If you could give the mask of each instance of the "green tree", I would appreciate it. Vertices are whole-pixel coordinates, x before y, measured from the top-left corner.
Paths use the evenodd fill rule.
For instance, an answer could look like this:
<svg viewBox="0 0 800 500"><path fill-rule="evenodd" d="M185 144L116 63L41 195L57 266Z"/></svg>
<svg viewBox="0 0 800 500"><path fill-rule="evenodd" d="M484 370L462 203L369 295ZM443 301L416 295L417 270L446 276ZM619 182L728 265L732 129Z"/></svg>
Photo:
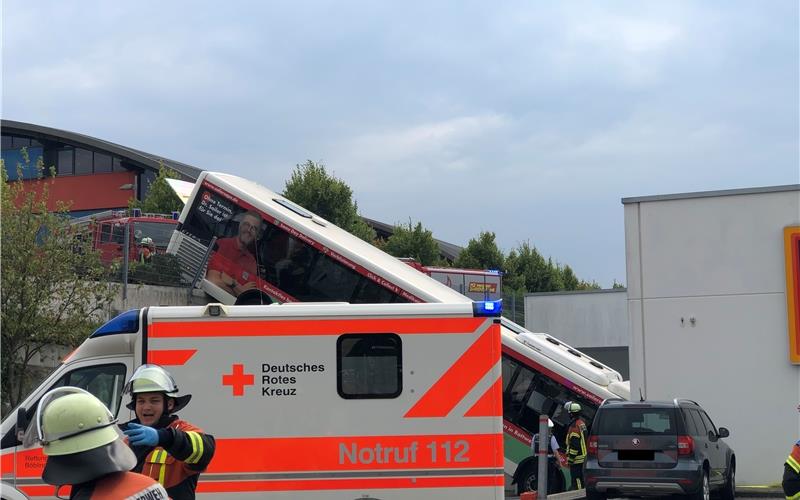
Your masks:
<svg viewBox="0 0 800 500"><path fill-rule="evenodd" d="M565 265L561 270L561 277L563 285L565 290L577 290L581 282L574 273L572 269L569 265Z"/></svg>
<svg viewBox="0 0 800 500"><path fill-rule="evenodd" d="M145 213L169 214L174 211L181 211L183 208L183 203L172 188L168 184L167 179L174 179L178 178L177 173L164 165L160 163L158 175L148 186L148 192L142 201L132 198L129 202L129 208L139 208Z"/></svg>
<svg viewBox="0 0 800 500"><path fill-rule="evenodd" d="M410 219L408 225L400 224L396 225L392 234L381 247L386 252L396 257L411 257L423 265L437 265L441 263L439 252L439 247L433 236L431 231L424 228L419 221L415 227Z"/></svg>
<svg viewBox="0 0 800 500"><path fill-rule="evenodd" d="M0 287L2 294L0 301L1 341L2 357L0 363L3 411L7 410L20 402L31 382L33 370L29 363L48 346L76 346L100 323L102 312L112 298L114 291L106 282L106 271L101 263L99 254L91 249L91 241L70 224L65 205L59 203L55 212L48 211L50 180L45 177L41 160L36 166L40 179L33 181L9 181L4 164L0 161L2 173L2 191L0 195L0 233L2 240ZM18 165L18 171L31 166L27 152L23 150L26 166Z"/></svg>
<svg viewBox="0 0 800 500"><path fill-rule="evenodd" d="M495 233L487 231L482 231L477 238L470 239L467 245L459 254L453 264L454 267L469 269L491 269L502 270L505 265L505 257L503 253L497 245Z"/></svg>
<svg viewBox="0 0 800 500"><path fill-rule="evenodd" d="M578 285L577 290L598 290L602 288L600 284L593 280L590 282L582 280L581 280Z"/></svg>
<svg viewBox="0 0 800 500"><path fill-rule="evenodd" d="M624 283L620 283L616 281L616 279L613 280L612 289L622 289L626 288Z"/></svg>
<svg viewBox="0 0 800 500"><path fill-rule="evenodd" d="M371 242L377 237L375 231L365 223L358 213L357 203L352 199L352 190L345 182L328 173L323 163L308 160L304 163L297 165L286 184L283 195L292 201L324 218L343 229L366 241Z"/></svg>
<svg viewBox="0 0 800 500"><path fill-rule="evenodd" d="M515 249L510 252L506 260L507 275L504 283L512 290L523 290L529 292L544 292L564 290L564 283L561 269L553 263L552 259L545 259L534 246L531 246L529 242L523 242Z"/></svg>

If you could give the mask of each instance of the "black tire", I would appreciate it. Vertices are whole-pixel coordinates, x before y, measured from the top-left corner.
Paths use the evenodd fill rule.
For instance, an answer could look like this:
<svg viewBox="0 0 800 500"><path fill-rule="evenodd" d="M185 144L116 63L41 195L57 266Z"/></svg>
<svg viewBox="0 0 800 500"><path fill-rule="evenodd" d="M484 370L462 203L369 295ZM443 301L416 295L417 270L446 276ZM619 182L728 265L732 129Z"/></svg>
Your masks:
<svg viewBox="0 0 800 500"><path fill-rule="evenodd" d="M604 493L599 492L595 490L587 488L585 491L586 497L587 500L606 500L608 496Z"/></svg>
<svg viewBox="0 0 800 500"><path fill-rule="evenodd" d="M272 299L265 293L257 289L251 289L241 293L236 299L235 305L261 305L259 304L267 305L272 303Z"/></svg>
<svg viewBox="0 0 800 500"><path fill-rule="evenodd" d="M517 480L517 494L520 495L524 492L529 491L537 491L538 485L538 461L532 460L526 465L524 470L519 476ZM548 478L547 491L548 495L563 492L565 489L565 482L564 477L559 468L549 461L548 466Z"/></svg>
<svg viewBox="0 0 800 500"><path fill-rule="evenodd" d="M700 487L698 489L695 493L686 496L689 498L695 500L710 500L710 488L708 472L706 469L703 469Z"/></svg>
<svg viewBox="0 0 800 500"><path fill-rule="evenodd" d="M731 460L728 473L728 477L725 484L721 490L720 493L721 500L734 500L735 496L735 462Z"/></svg>
<svg viewBox="0 0 800 500"><path fill-rule="evenodd" d="M525 468L519 476L517 482L517 495L522 495L522 493L529 491L537 491L538 483L538 466L535 460L528 463Z"/></svg>

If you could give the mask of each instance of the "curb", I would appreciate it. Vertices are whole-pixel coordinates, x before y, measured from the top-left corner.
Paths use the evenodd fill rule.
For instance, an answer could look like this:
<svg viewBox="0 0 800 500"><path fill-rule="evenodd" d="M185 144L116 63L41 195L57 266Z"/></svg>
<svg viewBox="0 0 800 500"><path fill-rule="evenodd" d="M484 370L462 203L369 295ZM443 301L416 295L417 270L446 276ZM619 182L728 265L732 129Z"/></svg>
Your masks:
<svg viewBox="0 0 800 500"><path fill-rule="evenodd" d="M738 486L736 489L736 497L746 497L755 498L762 497L783 498L784 494L782 488L778 485L771 485L767 486ZM556 500L573 500L585 498L585 490L570 491L556 494L548 495L546 498ZM518 500L519 496L510 496L506 500Z"/></svg>
<svg viewBox="0 0 800 500"><path fill-rule="evenodd" d="M780 485L771 485L767 486L756 485L752 486L736 486L736 495L744 497L776 497L783 498L785 495Z"/></svg>

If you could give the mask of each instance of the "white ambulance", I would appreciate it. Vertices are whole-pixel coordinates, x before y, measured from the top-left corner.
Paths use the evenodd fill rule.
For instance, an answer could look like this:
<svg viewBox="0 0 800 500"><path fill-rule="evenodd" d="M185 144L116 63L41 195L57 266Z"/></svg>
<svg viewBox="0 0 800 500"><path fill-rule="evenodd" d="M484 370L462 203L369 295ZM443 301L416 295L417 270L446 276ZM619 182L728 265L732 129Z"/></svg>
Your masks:
<svg viewBox="0 0 800 500"><path fill-rule="evenodd" d="M2 423L2 498L52 497L55 488L40 480L46 458L38 447L26 449L16 438L44 393L63 384L82 387L99 397L122 422L133 418L121 393L124 383L141 363L160 363L174 375L182 394L193 394L193 400L179 415L216 437L216 455L197 485L198 498L409 499L503 499L503 448L500 322L498 302L478 302L470 304L376 304L310 303L257 306L152 307L125 312L98 329Z"/></svg>

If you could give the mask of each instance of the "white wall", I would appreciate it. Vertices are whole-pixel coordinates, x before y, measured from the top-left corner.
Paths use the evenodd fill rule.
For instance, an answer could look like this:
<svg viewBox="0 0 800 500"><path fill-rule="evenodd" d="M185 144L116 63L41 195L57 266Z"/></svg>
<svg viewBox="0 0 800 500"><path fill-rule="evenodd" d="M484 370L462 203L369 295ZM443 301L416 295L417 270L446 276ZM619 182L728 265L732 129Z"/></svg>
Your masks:
<svg viewBox="0 0 800 500"><path fill-rule="evenodd" d="M531 293L525 295L524 301L525 313L525 328L534 332L546 332L570 345L577 347L612 347L629 345L627 302L625 289L582 292Z"/></svg>
<svg viewBox="0 0 800 500"><path fill-rule="evenodd" d="M629 324L631 335L631 395L638 394L640 387L649 399L684 397L696 400L708 410L715 423L731 429L730 443L738 455L737 480L740 484L772 484L780 482L783 461L800 433L800 416L795 408L800 401L800 368L788 362L788 345L783 227L800 222L800 188L786 191L662 199L625 200L625 214Z"/></svg>

